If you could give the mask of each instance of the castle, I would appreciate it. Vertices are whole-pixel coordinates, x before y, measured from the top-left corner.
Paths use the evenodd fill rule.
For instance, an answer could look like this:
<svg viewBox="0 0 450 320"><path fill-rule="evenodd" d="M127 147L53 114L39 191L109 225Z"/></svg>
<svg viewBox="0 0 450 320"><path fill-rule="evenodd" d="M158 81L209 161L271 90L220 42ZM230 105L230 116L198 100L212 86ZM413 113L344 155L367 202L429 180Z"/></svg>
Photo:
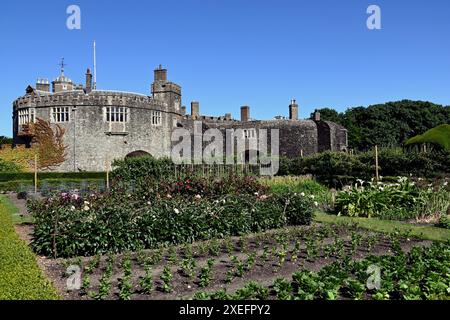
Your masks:
<svg viewBox="0 0 450 320"><path fill-rule="evenodd" d="M64 142L66 146L66 160L54 170L59 172L82 171L104 171L106 162L138 154L150 154L156 157L170 156L172 147L171 136L174 129L182 127L194 132L194 122L201 121L203 132L212 127L219 130L234 129L242 129L246 138L255 138L259 129L279 129L280 143L280 155L289 157L306 156L327 150L345 151L347 147L347 130L340 125L320 119L320 114L316 112L313 120L298 120L299 106L293 99L289 106L289 118L276 117L278 119L261 121L250 119L250 107L242 106L240 120L234 120L230 113L220 117L214 117L201 115L199 102L191 102L191 113L187 114L186 107L182 105L181 86L167 80L167 70L159 66L154 72L154 81L151 86L151 95L146 95L117 91L97 90L91 71L87 69L85 85L77 85L65 75L63 65L59 76L51 83L45 79L39 79L34 87L28 86L24 95L13 102L13 136L15 145L32 145L33 133L23 128L39 118L60 126L65 129Z"/></svg>

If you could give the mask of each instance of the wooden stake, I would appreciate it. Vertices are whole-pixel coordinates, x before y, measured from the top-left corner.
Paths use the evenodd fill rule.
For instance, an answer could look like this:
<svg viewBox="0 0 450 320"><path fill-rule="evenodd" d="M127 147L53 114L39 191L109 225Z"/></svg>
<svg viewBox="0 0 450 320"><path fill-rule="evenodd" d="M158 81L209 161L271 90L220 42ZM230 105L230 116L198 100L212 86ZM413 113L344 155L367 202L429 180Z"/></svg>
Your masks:
<svg viewBox="0 0 450 320"><path fill-rule="evenodd" d="M379 169L378 152L378 147L376 144L375 149L375 158L376 174L376 181L378 184L379 180Z"/></svg>
<svg viewBox="0 0 450 320"><path fill-rule="evenodd" d="M106 161L105 167L106 165L106 188L109 192L110 187L109 178L110 165L109 160L108 158Z"/></svg>
<svg viewBox="0 0 450 320"><path fill-rule="evenodd" d="M35 154L34 169L34 193L37 194L38 184L37 176L38 168L37 162L38 158L37 154Z"/></svg>

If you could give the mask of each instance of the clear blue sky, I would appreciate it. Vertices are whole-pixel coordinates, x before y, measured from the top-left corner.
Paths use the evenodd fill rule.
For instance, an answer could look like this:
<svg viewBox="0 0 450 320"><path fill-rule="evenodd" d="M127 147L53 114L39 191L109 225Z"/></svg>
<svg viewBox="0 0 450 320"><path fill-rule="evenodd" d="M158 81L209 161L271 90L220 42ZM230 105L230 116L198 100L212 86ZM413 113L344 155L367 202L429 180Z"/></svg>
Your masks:
<svg viewBox="0 0 450 320"><path fill-rule="evenodd" d="M330 107L342 111L350 107L403 99L427 100L444 105L450 104L450 0L415 1L399 0L343 0L303 0L182 0L162 1L140 0L2 1L0 8L1 71L0 102L0 135L11 135L11 105L13 100L24 93L26 86L35 82L38 77L54 78L59 74L58 64L62 56L67 62L66 74L78 83L84 82L85 69L92 66L92 41L96 39L98 50L98 88L121 90L149 94L154 69L159 63L168 68L170 80L182 85L184 105L189 106L191 100L200 100L203 114L221 115L229 111L238 118L240 105L250 105L252 118L269 119L276 115L287 115L289 100L296 97L300 105L300 116L307 117L315 108ZM380 5L382 12L382 30L369 31L366 26L367 15L366 10L370 4ZM66 8L72 4L80 5L82 15L81 30L67 30L66 25Z"/></svg>

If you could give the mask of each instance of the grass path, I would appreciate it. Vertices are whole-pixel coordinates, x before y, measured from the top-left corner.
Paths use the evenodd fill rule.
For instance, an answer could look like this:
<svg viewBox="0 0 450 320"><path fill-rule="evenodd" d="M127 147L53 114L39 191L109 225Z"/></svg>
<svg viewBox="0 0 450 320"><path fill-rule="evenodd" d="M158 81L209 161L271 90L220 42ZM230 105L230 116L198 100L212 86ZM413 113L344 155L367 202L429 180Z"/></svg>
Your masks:
<svg viewBox="0 0 450 320"><path fill-rule="evenodd" d="M342 216L330 215L323 212L317 212L316 214L315 221L323 223L355 223L362 228L379 232L384 232L388 233L397 230L404 232L410 231L412 236L416 236L424 240L441 241L450 241L450 230L435 227L425 226L417 226L398 221L381 220L373 218L359 218Z"/></svg>
<svg viewBox="0 0 450 320"><path fill-rule="evenodd" d="M14 207L10 201L3 196L0 196L0 300L51 300L59 298L55 289L41 271L37 264L36 257L26 244L19 237L14 228L14 222L17 218L18 209Z"/></svg>

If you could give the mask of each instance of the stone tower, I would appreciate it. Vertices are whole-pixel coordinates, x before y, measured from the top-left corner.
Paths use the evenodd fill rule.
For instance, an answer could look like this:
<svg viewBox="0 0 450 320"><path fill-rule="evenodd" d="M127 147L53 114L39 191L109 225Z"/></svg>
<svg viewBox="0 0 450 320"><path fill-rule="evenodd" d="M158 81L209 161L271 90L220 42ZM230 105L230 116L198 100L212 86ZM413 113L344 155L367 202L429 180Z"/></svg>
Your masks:
<svg viewBox="0 0 450 320"><path fill-rule="evenodd" d="M174 112L179 113L181 112L181 87L175 83L167 81L167 69L163 69L161 65L156 69L154 71L154 81L152 85L152 95L155 100L165 101Z"/></svg>

